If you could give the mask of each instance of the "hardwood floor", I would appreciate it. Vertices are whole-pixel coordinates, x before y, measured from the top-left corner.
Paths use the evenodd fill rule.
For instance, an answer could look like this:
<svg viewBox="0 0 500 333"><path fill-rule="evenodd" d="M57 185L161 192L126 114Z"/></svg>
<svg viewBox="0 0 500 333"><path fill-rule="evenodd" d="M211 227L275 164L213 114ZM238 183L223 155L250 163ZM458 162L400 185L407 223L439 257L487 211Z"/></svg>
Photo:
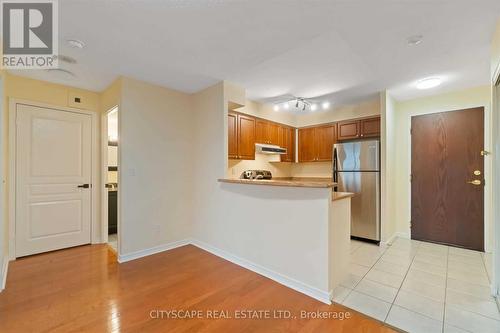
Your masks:
<svg viewBox="0 0 500 333"><path fill-rule="evenodd" d="M0 295L0 332L205 332L394 332L390 327L339 305L328 306L259 275L210 254L193 246L186 246L119 265L114 254L104 245L93 245L68 249L19 259L10 263L6 288ZM227 311L228 316L235 316L237 310L274 310L289 310L291 315L300 317L300 311L325 311L329 313L350 312L351 318L342 320L328 319L213 319L207 318L207 310ZM201 310L203 319L152 319L151 310Z"/></svg>

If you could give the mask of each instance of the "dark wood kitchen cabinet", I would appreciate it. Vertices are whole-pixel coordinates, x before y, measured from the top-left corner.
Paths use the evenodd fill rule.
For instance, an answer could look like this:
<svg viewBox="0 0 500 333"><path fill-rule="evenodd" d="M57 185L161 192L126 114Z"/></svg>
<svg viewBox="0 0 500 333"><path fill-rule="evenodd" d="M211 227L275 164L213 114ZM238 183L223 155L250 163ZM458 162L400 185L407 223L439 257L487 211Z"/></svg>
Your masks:
<svg viewBox="0 0 500 333"><path fill-rule="evenodd" d="M358 120L349 120L345 121L342 121L338 123L338 134L337 138L339 141L342 140L346 140L358 138L360 135L360 121Z"/></svg>
<svg viewBox="0 0 500 333"><path fill-rule="evenodd" d="M255 158L256 123L255 118L248 116L232 112L228 112L228 159L237 159L254 160Z"/></svg>
<svg viewBox="0 0 500 333"><path fill-rule="evenodd" d="M302 128L298 130L298 144L299 162L310 162L331 161L332 157L333 145L336 140L336 124L329 124L314 127Z"/></svg>
<svg viewBox="0 0 500 333"><path fill-rule="evenodd" d="M238 145L237 140L238 142L237 121L238 115L234 113L228 113L228 158L231 159L237 159L238 157Z"/></svg>
<svg viewBox="0 0 500 333"><path fill-rule="evenodd" d="M295 162L295 128L290 127L286 126L282 126L278 128L280 137L279 146L287 149L287 154L281 155L281 162Z"/></svg>
<svg viewBox="0 0 500 333"><path fill-rule="evenodd" d="M314 136L315 130L313 126L309 128L302 128L298 130L298 162L310 162L315 161L316 155L314 145L315 147L315 141Z"/></svg>
<svg viewBox="0 0 500 333"><path fill-rule="evenodd" d="M332 161L333 145L336 141L336 135L335 131L336 127L335 125L329 125L325 126L315 127L316 153L316 161Z"/></svg>
<svg viewBox="0 0 500 333"><path fill-rule="evenodd" d="M355 139L363 138L378 137L380 136L380 116L375 117L342 121L338 123L338 129L337 140L339 141Z"/></svg>
<svg viewBox="0 0 500 333"><path fill-rule="evenodd" d="M380 135L381 130L380 117L374 117L376 118L362 119L361 122L361 137L379 137Z"/></svg>
<svg viewBox="0 0 500 333"><path fill-rule="evenodd" d="M263 119L256 119L256 143L267 144L279 145L280 141L280 125Z"/></svg>

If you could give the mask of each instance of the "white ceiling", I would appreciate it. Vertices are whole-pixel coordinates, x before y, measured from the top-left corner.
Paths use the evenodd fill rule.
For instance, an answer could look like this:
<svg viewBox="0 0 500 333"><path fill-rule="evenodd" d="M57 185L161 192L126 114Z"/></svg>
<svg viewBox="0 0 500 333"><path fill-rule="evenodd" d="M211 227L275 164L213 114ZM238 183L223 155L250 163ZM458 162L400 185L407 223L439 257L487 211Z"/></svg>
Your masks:
<svg viewBox="0 0 500 333"><path fill-rule="evenodd" d="M489 83L490 43L496 20L500 18L500 0L408 0L402 1L352 0L348 1L294 0L263 1L259 0L145 0L141 1L59 0L60 53L78 59L78 65L62 65L76 74L75 78L66 78L44 71L17 71L18 74L98 91L105 89L118 75L128 76L186 92L195 92L224 79L246 87L248 98L268 102L283 101L288 94L331 101L338 104L366 98L388 88L397 99L405 99ZM414 89L415 81L428 76L442 76L445 81L439 88L426 91ZM87 45L83 50L69 48L64 40L69 38L82 39ZM421 33L425 39L417 46L408 46L406 38Z"/></svg>

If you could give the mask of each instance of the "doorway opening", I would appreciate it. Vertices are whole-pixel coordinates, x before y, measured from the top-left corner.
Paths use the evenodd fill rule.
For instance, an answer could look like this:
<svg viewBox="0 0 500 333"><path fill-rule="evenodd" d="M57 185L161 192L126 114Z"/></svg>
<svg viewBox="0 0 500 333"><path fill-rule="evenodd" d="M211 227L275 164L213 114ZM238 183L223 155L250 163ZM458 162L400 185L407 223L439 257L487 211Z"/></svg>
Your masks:
<svg viewBox="0 0 500 333"><path fill-rule="evenodd" d="M104 115L103 124L103 130L105 130L105 139L103 143L105 149L103 153L104 167L103 177L104 181L103 206L103 233L107 239L107 243L110 249L118 255L119 251L118 213L118 190L119 186L118 179L119 166L118 149L119 138L118 131L118 108L116 105Z"/></svg>

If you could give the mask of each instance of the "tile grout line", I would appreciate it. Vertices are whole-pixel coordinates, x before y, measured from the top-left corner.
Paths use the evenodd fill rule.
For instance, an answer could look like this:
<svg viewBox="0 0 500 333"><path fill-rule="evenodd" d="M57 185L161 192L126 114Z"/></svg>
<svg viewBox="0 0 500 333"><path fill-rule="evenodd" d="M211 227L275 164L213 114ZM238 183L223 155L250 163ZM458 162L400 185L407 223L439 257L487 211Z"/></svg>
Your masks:
<svg viewBox="0 0 500 333"><path fill-rule="evenodd" d="M443 306L443 314L442 329L442 333L444 333L445 322L446 312L447 291L448 273L449 261L450 247L448 247L447 250L447 254L446 259L447 257L446 264L445 285L445 292Z"/></svg>
<svg viewBox="0 0 500 333"><path fill-rule="evenodd" d="M361 278L353 287L346 296L340 304L344 305L343 304L346 299L347 299L357 286L366 276L376 264L382 257L390 246L387 246L375 263L371 266L368 270ZM359 249L366 244L362 244L358 249L356 249L353 253L357 251ZM363 266L362 264L361 266ZM347 289L349 289L348 287Z"/></svg>
<svg viewBox="0 0 500 333"><path fill-rule="evenodd" d="M416 243L418 244L417 249L414 256L413 256L411 261L401 283L395 296L392 302L391 303L389 310L386 315L384 321L384 323L386 323L389 315L402 287L403 283L404 283L412 265L415 258L421 245L420 243Z"/></svg>

